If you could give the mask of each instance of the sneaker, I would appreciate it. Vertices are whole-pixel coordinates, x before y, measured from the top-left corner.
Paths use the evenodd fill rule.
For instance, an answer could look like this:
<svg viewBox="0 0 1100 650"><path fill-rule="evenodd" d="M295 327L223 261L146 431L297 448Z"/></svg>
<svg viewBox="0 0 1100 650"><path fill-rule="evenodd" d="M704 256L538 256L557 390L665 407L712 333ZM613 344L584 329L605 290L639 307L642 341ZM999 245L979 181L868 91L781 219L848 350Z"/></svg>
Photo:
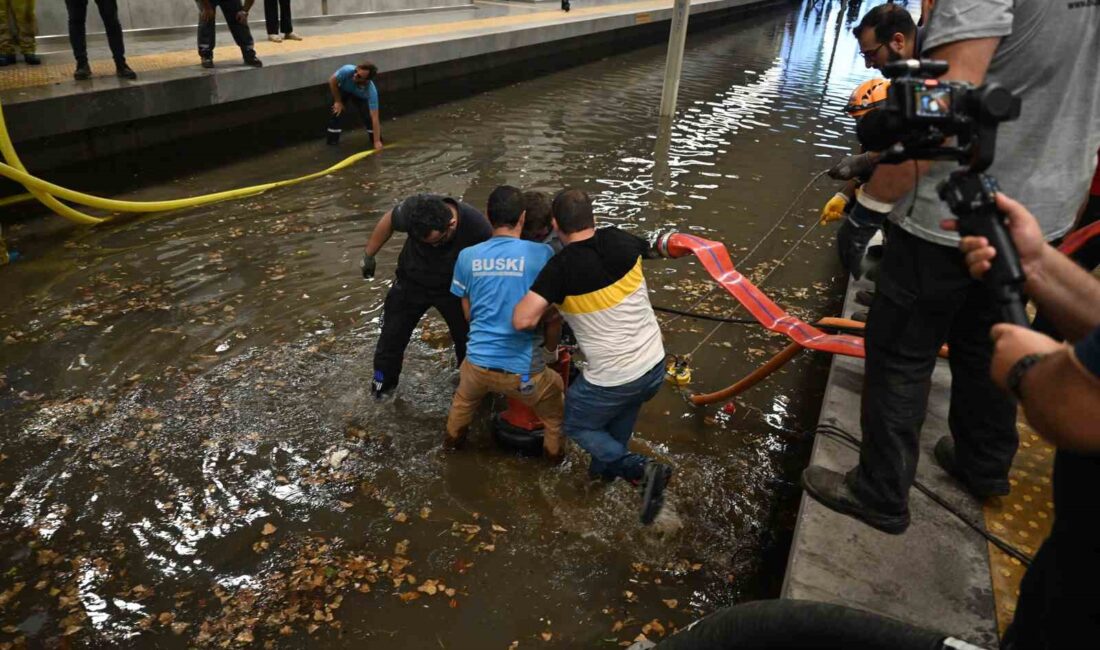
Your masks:
<svg viewBox="0 0 1100 650"><path fill-rule="evenodd" d="M86 61L78 62L73 75L76 81L91 79L92 73L88 64Z"/></svg>
<svg viewBox="0 0 1100 650"><path fill-rule="evenodd" d="M941 438L934 447L934 456L938 464L953 478L961 484L971 494L980 499L984 499L999 496L1007 496L1010 492L1010 485L1007 479L996 480L977 483L968 478L960 469L956 459L954 439L949 435Z"/></svg>
<svg viewBox="0 0 1100 650"><path fill-rule="evenodd" d="M214 61L212 57L201 57L201 65L203 68L210 69L214 68Z"/></svg>
<svg viewBox="0 0 1100 650"><path fill-rule="evenodd" d="M244 65L255 68L261 68L263 64L255 55L253 55L244 59Z"/></svg>
<svg viewBox="0 0 1100 650"><path fill-rule="evenodd" d="M24 59L25 63L29 65L39 65L42 63L41 58L37 55L33 53L24 53Z"/></svg>
<svg viewBox="0 0 1100 650"><path fill-rule="evenodd" d="M279 43L283 42L284 38L281 34L268 34L268 40L272 42Z"/></svg>
<svg viewBox="0 0 1100 650"><path fill-rule="evenodd" d="M0 56L0 66L6 66L15 64L17 61L15 54L5 54Z"/></svg>
<svg viewBox="0 0 1100 650"><path fill-rule="evenodd" d="M666 464L650 460L646 465L641 483L642 502L640 514L640 522L646 526L652 523L661 510L664 504L664 493L672 473L672 468Z"/></svg>
<svg viewBox="0 0 1100 650"><path fill-rule="evenodd" d="M300 41L304 39L294 31L290 33L285 35L285 40L296 41Z"/></svg>
<svg viewBox="0 0 1100 650"><path fill-rule="evenodd" d="M909 513L889 514L876 511L865 504L851 491L844 474L818 466L811 465L801 474L801 482L807 493L820 503L832 510L855 518L880 531L895 535L905 532L910 522Z"/></svg>
<svg viewBox="0 0 1100 650"><path fill-rule="evenodd" d="M860 305L869 308L874 297L874 291L860 290L855 294L855 302Z"/></svg>
<svg viewBox="0 0 1100 650"><path fill-rule="evenodd" d="M119 78L131 80L137 80L137 74L129 67L127 63L123 62L116 64L116 74Z"/></svg>

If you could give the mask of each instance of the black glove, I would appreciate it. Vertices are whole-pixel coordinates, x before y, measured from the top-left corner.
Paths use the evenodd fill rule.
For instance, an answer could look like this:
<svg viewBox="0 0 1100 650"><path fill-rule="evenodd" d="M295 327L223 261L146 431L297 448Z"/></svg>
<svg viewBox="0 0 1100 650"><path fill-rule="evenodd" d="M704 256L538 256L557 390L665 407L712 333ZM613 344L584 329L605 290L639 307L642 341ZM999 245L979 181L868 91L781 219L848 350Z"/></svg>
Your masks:
<svg viewBox="0 0 1100 650"><path fill-rule="evenodd" d="M849 215L840 228L837 235L837 245L839 257L844 269L858 279L862 273L860 263L865 253L868 243L883 226L887 217L886 213L876 212L856 202Z"/></svg>
<svg viewBox="0 0 1100 650"><path fill-rule="evenodd" d="M861 154L847 156L842 159L827 172L830 177L836 180L842 180L846 181L859 177L867 177L873 172L874 168L878 161L878 154L873 152L866 152Z"/></svg>
<svg viewBox="0 0 1100 650"><path fill-rule="evenodd" d="M365 252L360 264L363 278L368 279L373 278L375 274L377 264L374 256L366 253Z"/></svg>

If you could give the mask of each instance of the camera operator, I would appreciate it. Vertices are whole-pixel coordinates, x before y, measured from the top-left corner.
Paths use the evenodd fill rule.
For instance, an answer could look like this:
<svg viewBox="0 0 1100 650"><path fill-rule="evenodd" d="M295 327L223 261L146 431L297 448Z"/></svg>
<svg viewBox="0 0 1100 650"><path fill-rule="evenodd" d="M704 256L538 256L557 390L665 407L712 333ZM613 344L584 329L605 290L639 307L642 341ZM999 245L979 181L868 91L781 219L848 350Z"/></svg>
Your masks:
<svg viewBox="0 0 1100 650"><path fill-rule="evenodd" d="M991 372L996 384L1016 394L1034 430L1057 446L1053 482L1055 517L1050 535L1044 542L1023 579L1015 618L1005 637L1003 648L1073 648L1100 637L1100 539L1092 531L1096 516L1094 497L1100 477L1100 342L1100 281L1045 242L1038 222L1020 203L998 194L998 205L1007 215L1007 224L1027 275L1026 291L1074 345L1066 345L1032 330L1002 323L993 328L994 350ZM972 276L981 278L998 252L982 237L963 237L960 245Z"/></svg>
<svg viewBox="0 0 1100 650"><path fill-rule="evenodd" d="M865 227L880 227L890 215L887 243L866 330L866 356L861 415L863 438L859 465L846 475L811 465L802 475L807 492L828 507L857 518L886 533L901 534L909 526L908 491L915 477L920 429L924 421L937 352L945 340L950 346L951 378L950 434L935 445L935 459L976 497L1008 494L1008 471L1018 445L1015 401L997 389L989 378L992 347L987 333L1000 316L988 288L970 278L956 248L958 236L941 231L938 223L948 213L935 188L957 166L951 163L910 162L898 165L878 165L849 218ZM988 172L1035 211L1045 239L1060 237L1071 227L1073 214L1086 195L1096 149L1100 144L1100 71L1094 55L1100 45L1100 6L1093 3L1052 3L1041 0L939 0L930 17L924 44L927 57L946 61L950 67L943 79L979 84L993 80L1023 100L1021 118L1001 127L995 162Z"/></svg>

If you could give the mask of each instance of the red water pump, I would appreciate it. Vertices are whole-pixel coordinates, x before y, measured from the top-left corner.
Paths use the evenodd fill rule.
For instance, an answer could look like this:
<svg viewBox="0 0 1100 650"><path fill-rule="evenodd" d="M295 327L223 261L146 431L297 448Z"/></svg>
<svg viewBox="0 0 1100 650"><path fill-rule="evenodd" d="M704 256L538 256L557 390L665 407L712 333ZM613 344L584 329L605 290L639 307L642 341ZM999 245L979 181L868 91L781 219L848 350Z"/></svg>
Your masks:
<svg viewBox="0 0 1100 650"><path fill-rule="evenodd" d="M517 451L525 455L536 456L541 455L543 442L544 425L531 408L514 398L507 398L507 409L494 416L492 426L493 435L498 444L506 448ZM561 375L565 389L568 389L570 374L572 367L572 348L568 346L559 346L557 352L557 360L547 366Z"/></svg>

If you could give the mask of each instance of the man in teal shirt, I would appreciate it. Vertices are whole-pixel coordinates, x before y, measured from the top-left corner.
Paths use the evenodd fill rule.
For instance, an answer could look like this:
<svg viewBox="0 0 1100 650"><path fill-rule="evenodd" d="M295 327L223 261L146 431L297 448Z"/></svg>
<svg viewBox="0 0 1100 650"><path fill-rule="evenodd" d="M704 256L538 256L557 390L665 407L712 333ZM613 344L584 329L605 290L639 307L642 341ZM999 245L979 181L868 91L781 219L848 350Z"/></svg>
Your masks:
<svg viewBox="0 0 1100 650"><path fill-rule="evenodd" d="M373 149L381 149L383 145L381 135L378 92L374 83L378 70L374 64L368 61L357 65L345 65L340 68L330 77L329 88L333 101L328 129L327 141L330 146L338 144L342 133L341 120L346 104L350 103L356 110L368 131L373 134Z"/></svg>
<svg viewBox="0 0 1100 650"><path fill-rule="evenodd" d="M512 324L512 312L553 254L550 246L520 239L524 224L525 204L522 191L510 186L500 186L489 197L487 216L494 230L492 239L462 251L455 266L451 292L462 299L464 311L470 322L467 356L460 367L460 380L448 419L444 448L456 449L465 442L468 427L484 396L490 392L500 393L530 406L545 426L543 442L544 453L551 462L558 462L564 457L561 430L563 407L563 381L557 373L546 368L539 346L542 338L537 332L516 330ZM547 345L556 345L556 336L547 335Z"/></svg>

